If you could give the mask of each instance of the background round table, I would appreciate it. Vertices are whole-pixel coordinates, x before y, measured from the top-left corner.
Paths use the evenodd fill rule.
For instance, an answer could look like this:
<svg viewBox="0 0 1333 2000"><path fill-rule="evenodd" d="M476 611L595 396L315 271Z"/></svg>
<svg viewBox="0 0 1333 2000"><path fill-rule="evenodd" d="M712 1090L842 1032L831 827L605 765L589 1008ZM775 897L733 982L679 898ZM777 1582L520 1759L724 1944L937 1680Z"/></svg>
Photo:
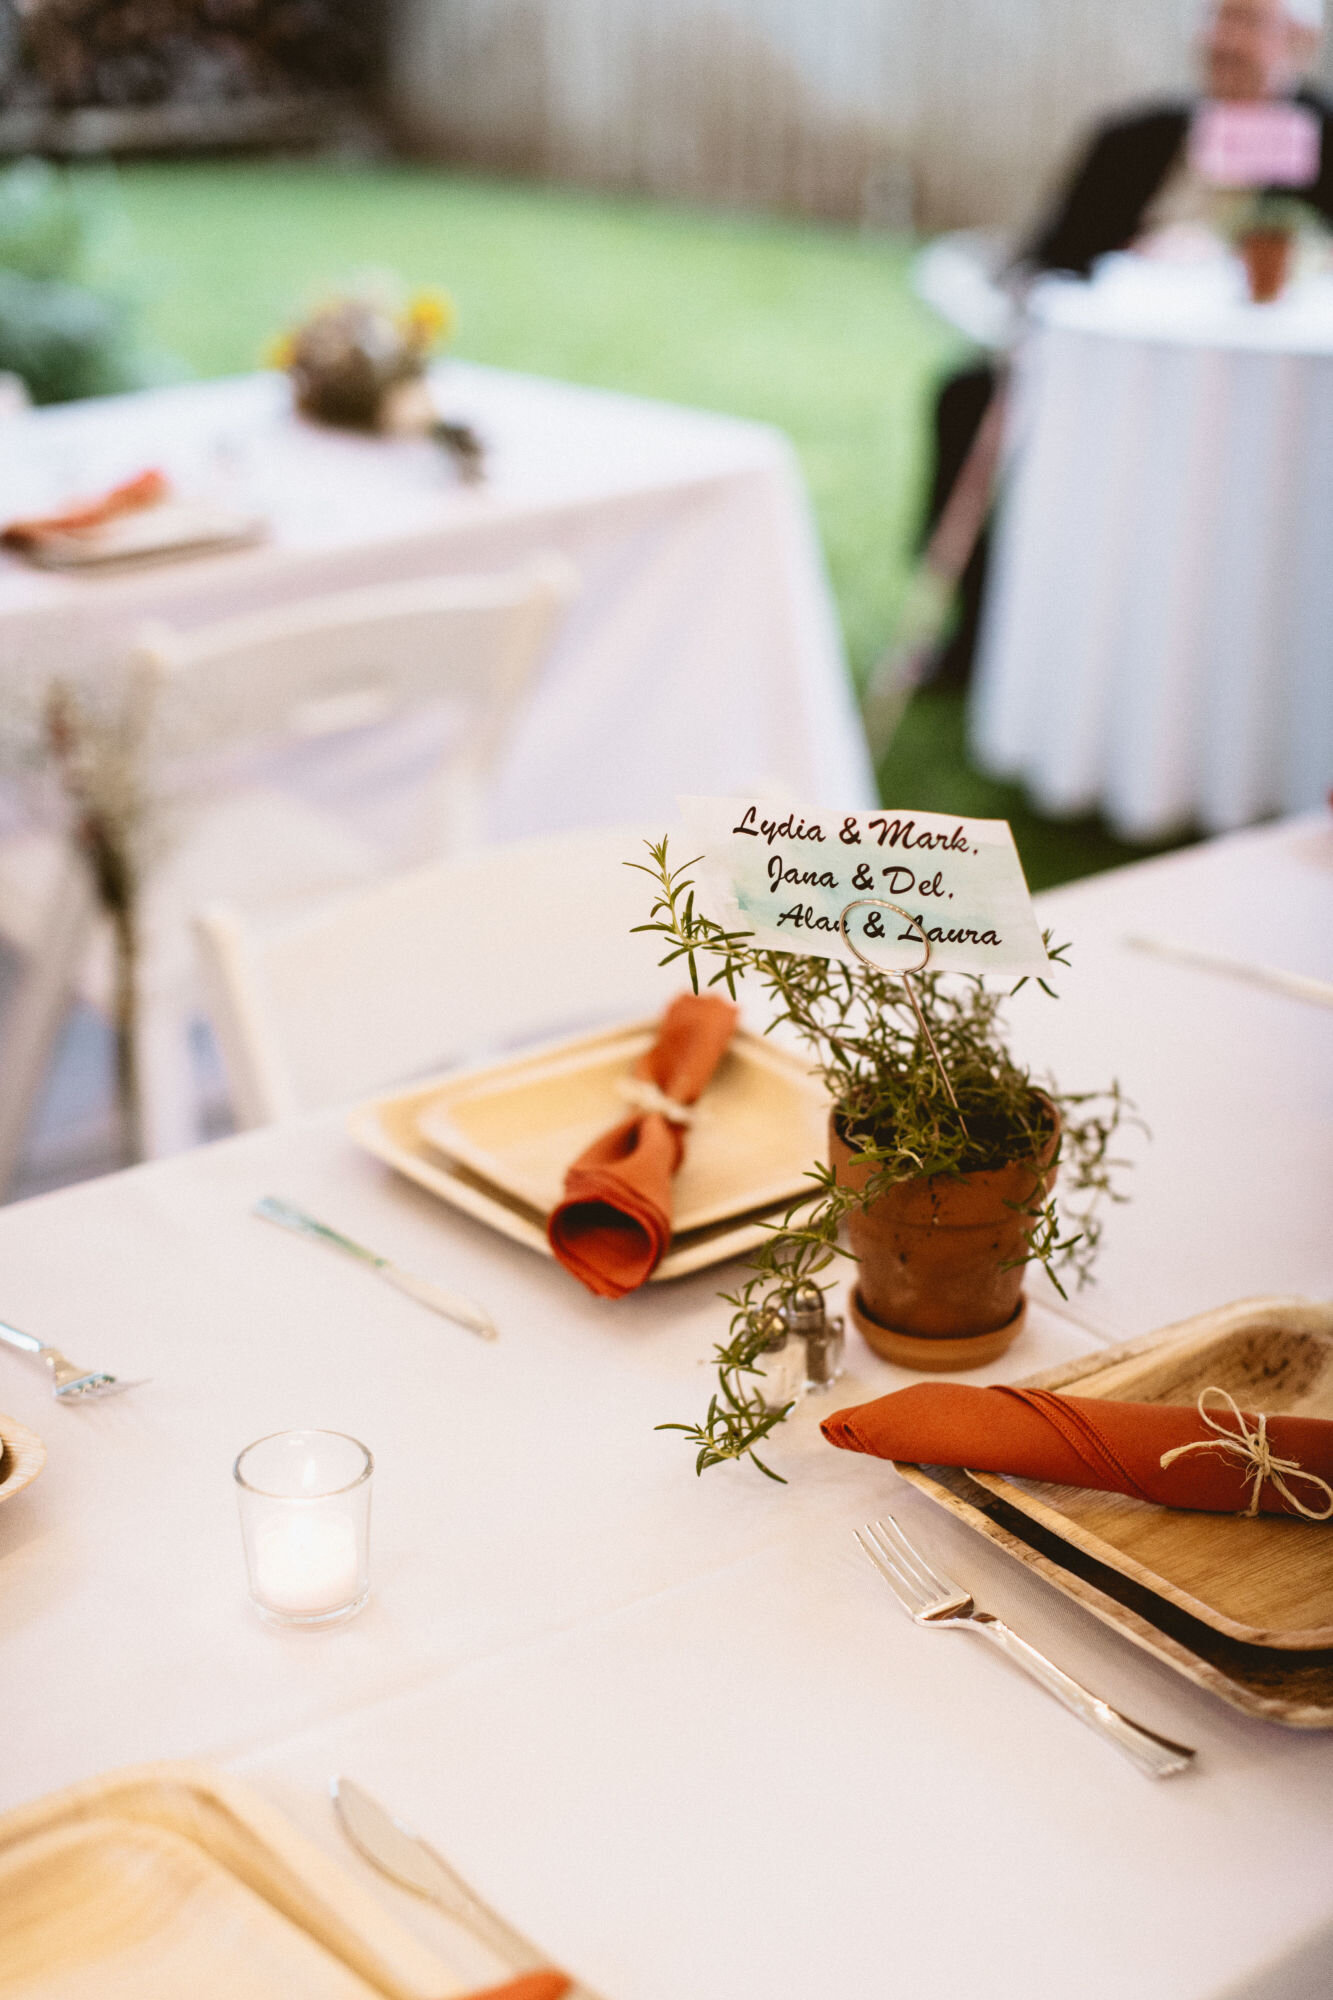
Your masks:
<svg viewBox="0 0 1333 2000"><path fill-rule="evenodd" d="M1049 277L1034 287L1011 415L1011 446L971 715L973 751L990 773L1022 780L1042 809L1064 816L1100 809L1123 836L1148 840L1194 823L1216 832L1319 803L1333 780L1333 277L1305 276L1275 305L1251 306L1237 265L1168 266L1125 255L1105 260L1091 283Z"/></svg>

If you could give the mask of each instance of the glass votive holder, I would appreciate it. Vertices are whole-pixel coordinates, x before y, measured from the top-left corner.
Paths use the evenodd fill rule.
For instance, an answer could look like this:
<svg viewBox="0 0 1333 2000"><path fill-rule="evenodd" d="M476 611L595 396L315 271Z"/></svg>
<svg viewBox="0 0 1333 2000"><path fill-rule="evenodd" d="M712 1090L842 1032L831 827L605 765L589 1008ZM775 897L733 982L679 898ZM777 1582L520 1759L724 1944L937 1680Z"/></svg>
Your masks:
<svg viewBox="0 0 1333 2000"><path fill-rule="evenodd" d="M369 1530L373 1459L365 1445L342 1433L312 1429L277 1433L250 1444L236 1459L234 1469L251 1600L256 1610L266 1621L283 1626L324 1626L352 1617L365 1602L369 1588Z"/></svg>

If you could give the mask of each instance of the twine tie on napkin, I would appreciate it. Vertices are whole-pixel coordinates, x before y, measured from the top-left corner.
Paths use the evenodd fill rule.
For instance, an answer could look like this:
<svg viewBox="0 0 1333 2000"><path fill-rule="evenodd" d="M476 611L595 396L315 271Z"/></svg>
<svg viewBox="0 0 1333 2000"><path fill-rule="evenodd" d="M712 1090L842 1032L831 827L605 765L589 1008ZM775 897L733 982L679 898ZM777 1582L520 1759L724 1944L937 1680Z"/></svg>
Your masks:
<svg viewBox="0 0 1333 2000"><path fill-rule="evenodd" d="M1231 1394L1215 1384L1201 1390L1196 1405L1201 1420L1215 1436L1180 1445L1161 1455L1160 1464L1163 1470L1180 1457L1196 1452L1219 1452L1235 1456L1247 1463L1246 1482L1252 1490L1246 1516L1258 1515L1262 1485L1267 1478L1293 1511L1314 1522L1333 1518L1333 1486L1317 1475L1303 1469L1297 1460L1275 1457L1267 1437L1267 1415L1258 1414L1252 1430ZM1293 1493L1287 1481L1299 1477L1326 1495L1326 1505L1319 1511L1306 1506ZM1234 1432L1210 1415L1207 1405L1210 1397L1221 1398L1238 1427Z"/></svg>
<svg viewBox="0 0 1333 2000"><path fill-rule="evenodd" d="M956 1466L1130 1496L1155 1505L1235 1515L1301 1516L1333 1533L1333 1421L1302 1414L1241 1412L1227 1395L1231 1417L1219 1422L1206 1406L1223 1391L1207 1389L1199 1405L1125 1402L1008 1386L974 1387L962 1384L916 1383L860 1406L830 1414L820 1427L830 1444L908 1463ZM1288 1480L1319 1489L1306 1505L1298 1502ZM1315 1511L1318 1495L1330 1501L1322 1512Z"/></svg>
<svg viewBox="0 0 1333 2000"><path fill-rule="evenodd" d="M618 1095L632 1107L643 1113L655 1113L662 1116L672 1125L687 1128L693 1124L695 1115L693 1108L672 1098L649 1078L632 1076L622 1080L618 1086Z"/></svg>
<svg viewBox="0 0 1333 2000"><path fill-rule="evenodd" d="M548 1218L548 1238L555 1258L595 1295L617 1299L649 1279L672 1241L673 1180L685 1154L692 1106L711 1081L736 1029L738 1009L719 995L686 993L675 998L659 1022L655 1039L621 1087L629 1115L585 1149L566 1172L564 1195Z"/></svg>

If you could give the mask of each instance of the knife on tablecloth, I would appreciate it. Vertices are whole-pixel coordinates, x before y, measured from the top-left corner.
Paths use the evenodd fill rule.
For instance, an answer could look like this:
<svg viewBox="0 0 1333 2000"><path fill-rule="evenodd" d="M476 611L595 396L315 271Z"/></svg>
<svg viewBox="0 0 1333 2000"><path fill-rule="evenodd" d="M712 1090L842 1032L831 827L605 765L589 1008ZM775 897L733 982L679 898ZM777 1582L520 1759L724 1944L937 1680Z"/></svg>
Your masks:
<svg viewBox="0 0 1333 2000"><path fill-rule="evenodd" d="M252 1213L294 1233L327 1243L369 1265L392 1285L433 1310L489 1340L497 1339L498 1331L493 1321L476 1303L405 1270L321 1222L294 1205L273 1196L264 1196L256 1202Z"/></svg>
<svg viewBox="0 0 1333 2000"><path fill-rule="evenodd" d="M422 1838L351 1779L336 1776L330 1786L335 1811L348 1838L365 1859L399 1885L431 1901L470 1932L515 1973L549 1967L551 1962L534 1944L483 1901L442 1857ZM568 1988L568 2000L599 2000L590 1988L575 1979Z"/></svg>

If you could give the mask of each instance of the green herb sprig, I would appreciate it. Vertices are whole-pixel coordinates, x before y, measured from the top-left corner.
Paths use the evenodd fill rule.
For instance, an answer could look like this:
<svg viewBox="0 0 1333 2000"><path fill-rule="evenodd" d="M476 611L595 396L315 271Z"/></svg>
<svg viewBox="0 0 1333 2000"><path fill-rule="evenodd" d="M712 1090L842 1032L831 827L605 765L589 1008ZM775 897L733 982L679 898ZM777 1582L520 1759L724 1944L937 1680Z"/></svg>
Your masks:
<svg viewBox="0 0 1333 2000"><path fill-rule="evenodd" d="M873 1170L860 1190L839 1181L832 1166L812 1165L809 1189L793 1202L751 1259L750 1274L738 1291L722 1295L733 1309L728 1339L713 1349L718 1383L702 1422L660 1425L683 1433L696 1448L695 1471L747 1457L764 1476L786 1483L757 1453L792 1408L769 1409L757 1385L765 1309L781 1306L799 1284L817 1281L846 1250L839 1237L845 1217L906 1180L993 1170L1016 1161L1036 1168L1023 1259L1043 1264L1063 1297L1062 1269L1085 1284L1100 1244L1102 1205L1123 1200L1115 1175L1129 1163L1112 1153L1113 1139L1134 1111L1116 1082L1102 1092L1071 1094L1038 1085L1004 1046L999 1018L1005 997L989 991L980 976L915 974L918 998L958 1101L952 1105L900 979L871 967L757 947L749 932L728 931L697 910L690 862L674 868L667 838L647 844L649 862L627 862L650 877L655 890L649 917L636 931L656 934L666 947L661 964L685 962L693 988L724 986L734 1001L746 975L759 979L770 1001L770 1028L789 1025L809 1048L829 1094L839 1129ZM1066 1182L1061 1197L1043 1198L1039 1165L1053 1134L1052 1106L1062 1121L1060 1151ZM1049 931L1043 938L1052 964L1066 967L1069 946L1051 946ZM1055 992L1043 977L1036 982L1052 998Z"/></svg>

